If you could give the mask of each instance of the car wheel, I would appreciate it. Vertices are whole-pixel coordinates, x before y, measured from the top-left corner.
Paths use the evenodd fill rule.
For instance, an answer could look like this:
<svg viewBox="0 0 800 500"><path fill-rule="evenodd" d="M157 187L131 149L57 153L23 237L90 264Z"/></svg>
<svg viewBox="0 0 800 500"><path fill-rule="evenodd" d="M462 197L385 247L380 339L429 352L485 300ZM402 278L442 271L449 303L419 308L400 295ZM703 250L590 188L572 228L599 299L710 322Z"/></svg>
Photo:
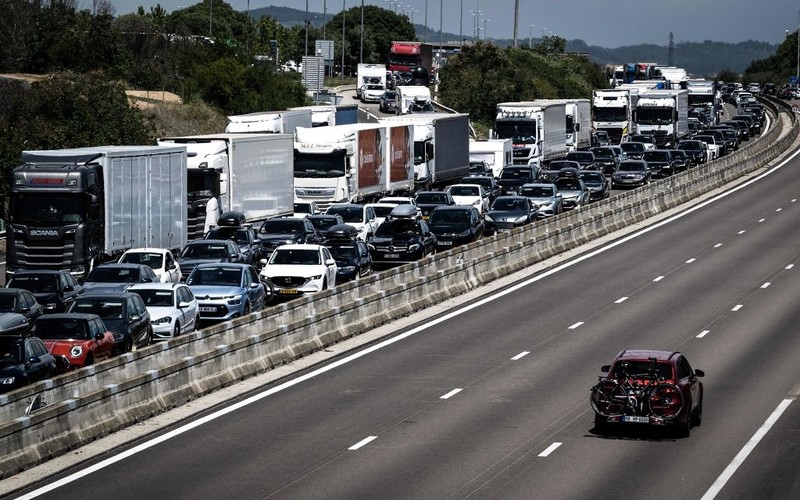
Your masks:
<svg viewBox="0 0 800 500"><path fill-rule="evenodd" d="M327 278L323 278L323 282L322 285L321 290L326 290L328 288L327 283Z"/></svg>
<svg viewBox="0 0 800 500"><path fill-rule="evenodd" d="M131 352L133 349L133 341L132 337L129 337L125 342L123 350L123 353Z"/></svg>
<svg viewBox="0 0 800 500"><path fill-rule="evenodd" d="M245 316L251 313L251 307L249 302L247 302L246 304L245 302L244 308L242 314L242 316Z"/></svg>
<svg viewBox="0 0 800 500"><path fill-rule="evenodd" d="M194 330L192 331L196 331L199 329L200 321L201 321L199 315L195 317Z"/></svg>
<svg viewBox="0 0 800 500"><path fill-rule="evenodd" d="M594 418L594 431L599 434L606 434L609 430L609 426L607 420L599 414L595 413Z"/></svg>
<svg viewBox="0 0 800 500"><path fill-rule="evenodd" d="M691 418L691 422L692 426L697 427L701 426L702 421L703 403L702 394L697 408L693 414Z"/></svg>
<svg viewBox="0 0 800 500"><path fill-rule="evenodd" d="M84 361L84 366L89 366L93 364L94 364L93 354L89 353L86 358L85 363Z"/></svg>
<svg viewBox="0 0 800 500"><path fill-rule="evenodd" d="M176 322L173 333L173 338L180 336L181 332L181 328L180 323L176 321Z"/></svg>

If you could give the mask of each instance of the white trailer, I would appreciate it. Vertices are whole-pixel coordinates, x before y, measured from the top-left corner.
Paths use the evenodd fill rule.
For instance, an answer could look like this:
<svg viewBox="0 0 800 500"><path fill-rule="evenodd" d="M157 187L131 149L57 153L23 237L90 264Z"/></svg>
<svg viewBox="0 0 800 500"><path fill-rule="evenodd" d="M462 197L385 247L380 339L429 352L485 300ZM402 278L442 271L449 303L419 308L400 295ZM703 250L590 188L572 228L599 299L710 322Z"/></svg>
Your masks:
<svg viewBox="0 0 800 500"><path fill-rule="evenodd" d="M396 92L396 114L400 115L409 114L409 108L414 104L431 104L431 93L429 88L425 86L397 86L395 90Z"/></svg>
<svg viewBox="0 0 800 500"><path fill-rule="evenodd" d="M640 91L635 116L637 133L649 133L654 134L658 148L667 148L675 146L679 140L688 134L688 90L662 90L657 90Z"/></svg>
<svg viewBox="0 0 800 500"><path fill-rule="evenodd" d="M511 139L513 143L513 164L534 165L540 168L544 163L566 156L566 115L565 104L546 100L498 103L497 108L497 115L494 129L491 133L491 138Z"/></svg>
<svg viewBox="0 0 800 500"><path fill-rule="evenodd" d="M594 90L593 94L592 109L593 121L592 125L595 130L607 132L611 142L616 145L628 140L629 135L635 133L634 113L638 100L639 87L633 86L628 87L623 85L613 89L602 89Z"/></svg>
<svg viewBox="0 0 800 500"><path fill-rule="evenodd" d="M482 161L487 163L492 170L494 177L499 178L503 168L507 165L513 164L513 147L511 139L491 139L487 140L470 140L469 145L469 162Z"/></svg>
<svg viewBox="0 0 800 500"><path fill-rule="evenodd" d="M312 111L308 108L303 110L290 110L275 112L258 112L239 115L228 116L227 120L226 133L260 133L293 134L297 127L312 127Z"/></svg>

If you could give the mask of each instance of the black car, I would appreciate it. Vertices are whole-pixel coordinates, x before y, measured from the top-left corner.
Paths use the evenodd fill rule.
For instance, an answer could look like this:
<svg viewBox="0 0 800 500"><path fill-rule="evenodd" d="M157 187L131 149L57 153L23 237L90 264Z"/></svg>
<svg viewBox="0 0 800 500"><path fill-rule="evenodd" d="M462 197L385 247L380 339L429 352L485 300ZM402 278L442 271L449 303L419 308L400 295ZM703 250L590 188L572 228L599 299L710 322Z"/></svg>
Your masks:
<svg viewBox="0 0 800 500"><path fill-rule="evenodd" d="M671 149L670 152L674 162L675 166L676 172L680 172L684 171L688 169L690 164L688 156L685 151L677 149Z"/></svg>
<svg viewBox="0 0 800 500"><path fill-rule="evenodd" d="M450 206L456 203L448 191L418 191L415 196L415 202L422 212L423 219L428 220L432 210L441 205Z"/></svg>
<svg viewBox="0 0 800 500"><path fill-rule="evenodd" d="M730 153L739 149L739 137L738 130L733 129L732 126L719 125L712 128L712 130L720 132L723 135L726 147L726 151Z"/></svg>
<svg viewBox="0 0 800 500"><path fill-rule="evenodd" d="M620 143L621 148L626 155L628 159L641 159L646 147L644 143L640 142L632 141L627 142Z"/></svg>
<svg viewBox="0 0 800 500"><path fill-rule="evenodd" d="M66 270L26 270L16 272L7 283L6 286L28 290L33 294L39 304L43 306L46 313L59 312L64 312L69 305L83 290L82 285Z"/></svg>
<svg viewBox="0 0 800 500"><path fill-rule="evenodd" d="M391 217L379 225L369 246L374 264L398 264L416 261L436 251L436 238L425 221L414 217Z"/></svg>
<svg viewBox="0 0 800 500"><path fill-rule="evenodd" d="M684 152L688 158L690 165L700 165L705 163L709 160L708 153L708 148L705 142L691 139L693 140L680 140L675 148Z"/></svg>
<svg viewBox="0 0 800 500"><path fill-rule="evenodd" d="M379 104L379 110L384 113L395 113L396 109L396 90L386 90L380 99Z"/></svg>
<svg viewBox="0 0 800 500"><path fill-rule="evenodd" d="M206 239L190 241L183 249L177 260L181 269L182 279L185 280L191 272L198 264L209 263L244 263L245 259L239 247L234 241L226 239Z"/></svg>
<svg viewBox="0 0 800 500"><path fill-rule="evenodd" d="M312 215L305 218L310 221L315 228L327 238L326 231L334 226L345 224L343 218L337 214L321 214L317 215Z"/></svg>
<svg viewBox="0 0 800 500"><path fill-rule="evenodd" d="M490 175L470 175L463 178L461 183L466 184L478 184L482 186L489 199L489 203L491 204L497 196L501 195L501 189L494 177Z"/></svg>
<svg viewBox="0 0 800 500"><path fill-rule="evenodd" d="M101 318L109 331L113 332L115 345L115 354L121 354L151 344L153 340L153 333L150 316L142 299L138 294L130 292L86 294L80 296L72 303L67 311L69 313L80 313L95 314Z"/></svg>
<svg viewBox="0 0 800 500"><path fill-rule="evenodd" d="M470 161L469 166L469 176L493 176L493 171L490 165L486 161L480 160L478 161Z"/></svg>
<svg viewBox="0 0 800 500"><path fill-rule="evenodd" d="M204 239L226 240L227 239L231 240L239 247L243 260L242 262L251 265L256 266L263 257L263 252L261 244L251 226L245 223L245 217L243 213L239 212L226 212L222 214L217 222L217 226L211 229L205 234Z"/></svg>
<svg viewBox="0 0 800 500"><path fill-rule="evenodd" d="M265 259L269 257L275 248L284 244L322 244L323 238L321 234L307 218L303 218L288 217L270 219L264 222L259 229L258 236L264 250Z"/></svg>
<svg viewBox="0 0 800 500"><path fill-rule="evenodd" d="M572 160L555 160L550 162L540 171L539 182L554 182L560 176L563 169L573 169L576 171L580 171L580 163Z"/></svg>
<svg viewBox="0 0 800 500"><path fill-rule="evenodd" d="M610 176L615 171L619 164L619 159L612 149L609 147L596 147L591 149L591 150L595 157L595 163L600 171L602 171L605 175Z"/></svg>
<svg viewBox="0 0 800 500"><path fill-rule="evenodd" d="M513 229L536 221L538 217L538 207L529 197L519 195L499 196L494 202L485 216L486 234L492 234L498 232L507 232Z"/></svg>
<svg viewBox="0 0 800 500"><path fill-rule="evenodd" d="M537 167L532 165L507 165L502 171L499 179L497 182L503 194L510 193L515 193L523 184L535 182L539 175Z"/></svg>
<svg viewBox="0 0 800 500"><path fill-rule="evenodd" d="M655 135L651 134L632 134L629 138L629 142L640 142L644 144L652 144L653 147L658 147Z"/></svg>
<svg viewBox="0 0 800 500"><path fill-rule="evenodd" d="M580 169L585 170L594 170L598 168L596 163L596 159L594 153L590 151L572 151L566 154L566 159L572 161L577 161L580 165Z"/></svg>
<svg viewBox="0 0 800 500"><path fill-rule="evenodd" d="M729 121L722 122L721 125L729 125L735 128L739 133L739 142L749 141L750 137L750 129L747 123L743 121L731 120L727 120Z"/></svg>
<svg viewBox="0 0 800 500"><path fill-rule="evenodd" d="M458 205L454 206L444 206L438 207L431 212L429 221L430 230L436 237L437 248L444 249L473 242L483 237L485 230L485 224L479 210L475 206Z"/></svg>
<svg viewBox="0 0 800 500"><path fill-rule="evenodd" d="M581 171L578 178L582 179L589 192L589 201L601 200L610 197L610 181L603 172L597 171Z"/></svg>
<svg viewBox="0 0 800 500"><path fill-rule="evenodd" d="M0 393L6 393L36 382L51 378L57 374L56 359L47 349L40 338L28 335L29 328L27 320L22 316L15 313L0 314Z"/></svg>
<svg viewBox="0 0 800 500"><path fill-rule="evenodd" d="M22 315L31 323L44 313L44 307L39 303L32 293L24 289L18 288L0 288L0 313L16 313Z"/></svg>
<svg viewBox="0 0 800 500"><path fill-rule="evenodd" d="M357 239L358 231L351 226L344 223L330 227L326 233L326 245L337 264L336 284L352 280L357 280L372 273L373 269L372 257L366 243Z"/></svg>
<svg viewBox="0 0 800 500"><path fill-rule="evenodd" d="M612 175L612 187L629 187L642 186L648 184L651 178L651 171L647 163L642 160L626 160L621 163L619 169Z"/></svg>
<svg viewBox="0 0 800 500"><path fill-rule="evenodd" d="M669 176L675 173L676 167L669 150L657 149L645 151L642 159L647 162L653 178L661 178Z"/></svg>

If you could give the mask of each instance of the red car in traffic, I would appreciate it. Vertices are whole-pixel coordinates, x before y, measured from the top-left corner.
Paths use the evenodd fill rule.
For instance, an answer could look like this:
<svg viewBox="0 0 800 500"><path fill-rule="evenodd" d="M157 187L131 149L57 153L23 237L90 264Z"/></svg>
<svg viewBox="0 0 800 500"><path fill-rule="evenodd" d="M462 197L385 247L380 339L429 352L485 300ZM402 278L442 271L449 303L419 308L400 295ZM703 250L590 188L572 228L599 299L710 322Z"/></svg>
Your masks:
<svg viewBox="0 0 800 500"><path fill-rule="evenodd" d="M66 369L61 371L68 371L80 368L108 358L113 354L114 346L114 340L113 333L108 330L100 317L94 314L76 313L62 313L45 315L37 319L32 328L33 334L41 338L50 353L54 356L60 356L67 361Z"/></svg>

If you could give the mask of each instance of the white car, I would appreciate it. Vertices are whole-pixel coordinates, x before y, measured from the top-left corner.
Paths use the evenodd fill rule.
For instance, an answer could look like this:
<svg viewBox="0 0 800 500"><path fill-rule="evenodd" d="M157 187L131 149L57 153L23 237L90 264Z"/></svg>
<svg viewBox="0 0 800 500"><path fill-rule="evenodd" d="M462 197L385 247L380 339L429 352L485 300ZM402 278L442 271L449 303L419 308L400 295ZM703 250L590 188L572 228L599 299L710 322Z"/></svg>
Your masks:
<svg viewBox="0 0 800 500"><path fill-rule="evenodd" d="M377 203L369 203L364 206L370 207L374 211L376 218L377 225L376 228L382 223L384 222L391 212L398 204L392 203L385 203L381 201Z"/></svg>
<svg viewBox="0 0 800 500"><path fill-rule="evenodd" d="M294 201L293 205L294 205L292 217L305 217L309 215L317 215L322 213L318 206L316 202L312 201L308 202L300 201Z"/></svg>
<svg viewBox="0 0 800 500"><path fill-rule="evenodd" d="M326 215L340 215L346 224L355 227L358 232L357 238L366 242L372 238L378 226L378 221L374 209L368 205L340 203L334 203L326 211Z"/></svg>
<svg viewBox="0 0 800 500"><path fill-rule="evenodd" d="M489 204L488 195L481 184L454 184L449 187L448 191L457 205L471 205L476 207L483 214L487 213Z"/></svg>
<svg viewBox="0 0 800 500"><path fill-rule="evenodd" d="M119 263L138 264L143 264L151 267L161 283L179 283L181 280L181 272L179 264L170 250L158 248L135 248L127 251L122 255L118 261Z"/></svg>
<svg viewBox="0 0 800 500"><path fill-rule="evenodd" d="M181 283L153 283L151 284L137 284L129 288L128 291L138 294L142 299L150 315L153 332L153 340L159 340L170 339L178 336L182 333L196 331L199 320L199 312L197 300L188 286Z"/></svg>
<svg viewBox="0 0 800 500"><path fill-rule="evenodd" d="M393 205L408 204L412 205L417 208L418 217L422 217L422 212L415 201L414 197L396 196L386 196L388 197L383 197L378 200L378 203L393 204Z"/></svg>
<svg viewBox="0 0 800 500"><path fill-rule="evenodd" d="M361 101L365 103L370 102L380 102L380 100L386 90L383 85L379 84L368 84L363 87L361 98Z"/></svg>
<svg viewBox="0 0 800 500"><path fill-rule="evenodd" d="M311 244L297 244L277 247L260 273L262 280L267 279L274 285L274 293L279 297L289 297L315 293L335 286L338 269L336 262L326 246Z"/></svg>

